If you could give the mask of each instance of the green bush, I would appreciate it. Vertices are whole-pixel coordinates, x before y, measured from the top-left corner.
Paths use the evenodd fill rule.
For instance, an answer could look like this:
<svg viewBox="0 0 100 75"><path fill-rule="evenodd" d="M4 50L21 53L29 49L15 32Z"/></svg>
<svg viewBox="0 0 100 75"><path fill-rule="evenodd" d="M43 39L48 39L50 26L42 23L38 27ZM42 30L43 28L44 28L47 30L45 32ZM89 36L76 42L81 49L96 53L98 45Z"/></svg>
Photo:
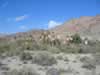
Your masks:
<svg viewBox="0 0 100 75"><path fill-rule="evenodd" d="M81 43L82 41L79 35L77 34L73 35L72 38L73 40L70 42L77 44Z"/></svg>

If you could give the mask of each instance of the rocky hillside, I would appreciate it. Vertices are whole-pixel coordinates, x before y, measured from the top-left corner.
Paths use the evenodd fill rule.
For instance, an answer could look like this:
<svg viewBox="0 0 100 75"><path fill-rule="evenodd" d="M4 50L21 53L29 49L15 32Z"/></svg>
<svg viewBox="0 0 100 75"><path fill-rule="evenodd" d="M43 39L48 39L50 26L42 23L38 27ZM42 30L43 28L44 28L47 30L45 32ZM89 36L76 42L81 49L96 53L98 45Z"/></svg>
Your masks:
<svg viewBox="0 0 100 75"><path fill-rule="evenodd" d="M78 19L73 19L69 21L64 23L64 24L48 30L33 30L25 32L21 32L13 34L7 35L0 37L0 51L10 50L14 51L13 50L17 51L18 50L47 50L53 52L59 52L76 53L88 53L92 52L92 53L96 52L100 52L100 41L95 41L99 39L100 33L100 16L96 16L94 17L81 17ZM89 37L84 39L86 40L81 39L83 38L82 37ZM91 38L92 38L92 40L88 40ZM75 34L77 33L78 35Z"/></svg>
<svg viewBox="0 0 100 75"><path fill-rule="evenodd" d="M100 38L100 15L96 15L98 16L86 16L75 19L72 19L59 26L56 27L48 30L33 30L25 32L21 32L14 34L8 35L5 37L2 38L11 39L15 39L16 38L17 39L31 36L33 38L37 40L38 40L41 35L45 32L49 33L48 32L49 30L51 36L52 34L56 36L58 35L62 37L65 37L65 35L73 34L77 33L81 35L82 36L89 37L93 38L100 39L99 36Z"/></svg>
<svg viewBox="0 0 100 75"><path fill-rule="evenodd" d="M67 34L71 34L78 33L82 36L86 36L95 38L100 39L99 36L100 38L100 15L98 15L94 17L93 16L89 16L81 17L77 19L73 19L64 23L65 24L56 27L50 30L53 31L57 34L63 34L61 35Z"/></svg>

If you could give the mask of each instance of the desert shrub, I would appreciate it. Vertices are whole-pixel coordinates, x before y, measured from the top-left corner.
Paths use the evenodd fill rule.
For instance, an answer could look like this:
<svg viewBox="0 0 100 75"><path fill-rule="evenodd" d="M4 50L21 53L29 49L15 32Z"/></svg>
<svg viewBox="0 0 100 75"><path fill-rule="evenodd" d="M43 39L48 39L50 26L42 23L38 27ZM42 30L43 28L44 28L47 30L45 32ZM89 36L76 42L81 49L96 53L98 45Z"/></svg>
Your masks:
<svg viewBox="0 0 100 75"><path fill-rule="evenodd" d="M73 35L72 38L73 40L70 42L77 44L81 43L82 42L81 37L77 34Z"/></svg>
<svg viewBox="0 0 100 75"><path fill-rule="evenodd" d="M44 66L50 66L57 63L56 59L51 55L48 53L44 52L42 53L37 53L33 58L33 63L34 63Z"/></svg>
<svg viewBox="0 0 100 75"><path fill-rule="evenodd" d="M85 68L89 70L94 69L97 67L93 64L89 63L84 63L86 64L82 65L82 68Z"/></svg>
<svg viewBox="0 0 100 75"><path fill-rule="evenodd" d="M63 56L59 55L56 57L58 60L63 60Z"/></svg>
<svg viewBox="0 0 100 75"><path fill-rule="evenodd" d="M0 59L0 68L3 64Z"/></svg>
<svg viewBox="0 0 100 75"><path fill-rule="evenodd" d="M67 56L64 58L64 61L68 62L69 60Z"/></svg>
<svg viewBox="0 0 100 75"><path fill-rule="evenodd" d="M55 46L50 47L52 46L48 46L47 52L48 51L52 53L58 53L62 51L57 47Z"/></svg>
<svg viewBox="0 0 100 75"><path fill-rule="evenodd" d="M0 53L3 53L10 50L10 46L12 45L8 44L5 43L5 44L0 45Z"/></svg>
<svg viewBox="0 0 100 75"><path fill-rule="evenodd" d="M52 69L47 70L46 75L60 75L59 70L55 68L50 68Z"/></svg>
<svg viewBox="0 0 100 75"><path fill-rule="evenodd" d="M66 72L68 74L69 73L73 73L74 68L73 70L73 68L69 66L67 69L60 69L61 72Z"/></svg>
<svg viewBox="0 0 100 75"><path fill-rule="evenodd" d="M33 58L31 54L30 53L26 53L24 52L20 55L20 59L23 60L32 60Z"/></svg>
<svg viewBox="0 0 100 75"><path fill-rule="evenodd" d="M16 69L6 72L5 75L41 75L34 70L30 68L25 68L18 70Z"/></svg>
<svg viewBox="0 0 100 75"><path fill-rule="evenodd" d="M66 75L72 73L73 73L73 69L69 67L68 69L60 68L56 69L58 68L51 68L47 70L46 75Z"/></svg>
<svg viewBox="0 0 100 75"><path fill-rule="evenodd" d="M40 50L44 51L49 49L50 47L51 49L50 45L46 44L41 44L40 42L39 46Z"/></svg>
<svg viewBox="0 0 100 75"><path fill-rule="evenodd" d="M11 69L6 65L2 65L0 68L2 70L7 71Z"/></svg>
<svg viewBox="0 0 100 75"><path fill-rule="evenodd" d="M94 69L96 68L95 61L94 60L90 58L85 56L86 57L81 58L80 61L83 62L82 68L85 68L89 70Z"/></svg>
<svg viewBox="0 0 100 75"><path fill-rule="evenodd" d="M61 52L68 53L79 53L80 47L79 46L75 44L72 44L68 46L66 45L61 45L59 48Z"/></svg>
<svg viewBox="0 0 100 75"><path fill-rule="evenodd" d="M65 74L63 75L67 74L65 75L73 73L73 69L70 67L66 68L68 69L60 68L59 70L59 74L61 75Z"/></svg>
<svg viewBox="0 0 100 75"><path fill-rule="evenodd" d="M95 58L95 63L96 65L100 65L100 53L97 53L93 54L94 60Z"/></svg>
<svg viewBox="0 0 100 75"><path fill-rule="evenodd" d="M96 53L100 52L100 42L99 41L89 40L89 43L86 45L85 45L81 43L80 46L80 50L81 48L80 53Z"/></svg>
<svg viewBox="0 0 100 75"><path fill-rule="evenodd" d="M87 56L83 56L85 57L81 57L80 60L81 62L85 63L86 62L90 62L91 58Z"/></svg>
<svg viewBox="0 0 100 75"><path fill-rule="evenodd" d="M38 50L39 49L39 45L38 44L35 40L29 39L20 39L16 41L17 47L21 49L22 50Z"/></svg>
<svg viewBox="0 0 100 75"><path fill-rule="evenodd" d="M19 51L19 46L18 48L16 42L9 42L11 41L7 42L2 44L0 44L0 53L3 54L1 53L6 53L6 54L11 56L15 54Z"/></svg>

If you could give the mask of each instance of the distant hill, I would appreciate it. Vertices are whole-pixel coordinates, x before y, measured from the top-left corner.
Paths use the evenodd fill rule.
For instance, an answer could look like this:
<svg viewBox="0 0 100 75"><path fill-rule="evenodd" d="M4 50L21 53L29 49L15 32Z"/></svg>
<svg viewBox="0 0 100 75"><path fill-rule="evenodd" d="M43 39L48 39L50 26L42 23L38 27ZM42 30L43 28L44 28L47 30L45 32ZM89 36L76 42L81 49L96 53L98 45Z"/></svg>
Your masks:
<svg viewBox="0 0 100 75"><path fill-rule="evenodd" d="M1 34L0 37L3 36L5 37L2 38L5 38L9 40L9 39L13 40L12 39L14 40L16 38L17 39L31 36L32 38L38 41L38 40L40 37L44 32L49 32L47 31L51 32L50 34L52 35L52 33L52 31L55 36L59 35L63 37L65 37L65 35L73 34L77 33L81 35L81 36L93 38L94 39L95 38L100 40L99 36L100 38L100 15L96 15L98 16L84 16L79 18L68 20L70 21L67 21L63 24L48 30L32 30L25 32L21 32L8 35L5 36Z"/></svg>
<svg viewBox="0 0 100 75"><path fill-rule="evenodd" d="M90 16L88 18L88 16L77 18L79 19L73 19L69 21L68 21L61 25L51 29L45 30L33 30L35 29L25 32L20 32L7 35L0 35L0 50L4 52L5 50L12 51L29 50L45 50L53 52L60 52L58 51L73 53L79 53L77 52L87 53L92 52L92 53L96 52L100 52L100 41L94 41L100 39L99 36L100 38L100 17L99 15L94 17ZM69 41L67 40L71 38L69 36L70 34L72 38L72 35L76 34L76 33L80 35L78 36L92 38L92 40L89 40L89 44L87 45L84 44L84 40L82 40L82 43L80 37L78 40L79 43L78 44L76 43L71 42L73 41ZM77 41L77 36L76 36L74 41L78 42Z"/></svg>
<svg viewBox="0 0 100 75"><path fill-rule="evenodd" d="M56 34L60 34L64 35L65 34L69 34L70 33L71 34L78 33L82 36L92 37L95 38L100 39L99 36L100 38L100 15L98 15L94 17L92 16L87 16L81 17L77 19L73 19L69 21L68 21L61 25L51 29L51 31L55 32Z"/></svg>

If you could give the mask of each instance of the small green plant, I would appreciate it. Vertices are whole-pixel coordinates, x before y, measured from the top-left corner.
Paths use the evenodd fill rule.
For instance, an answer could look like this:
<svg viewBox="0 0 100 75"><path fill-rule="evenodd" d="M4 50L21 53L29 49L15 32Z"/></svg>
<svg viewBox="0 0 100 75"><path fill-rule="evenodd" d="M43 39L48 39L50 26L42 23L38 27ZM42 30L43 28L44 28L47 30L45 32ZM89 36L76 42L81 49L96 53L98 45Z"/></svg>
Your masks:
<svg viewBox="0 0 100 75"><path fill-rule="evenodd" d="M76 34L72 36L72 38L71 42L76 44L80 44L82 42L81 37L77 34Z"/></svg>

